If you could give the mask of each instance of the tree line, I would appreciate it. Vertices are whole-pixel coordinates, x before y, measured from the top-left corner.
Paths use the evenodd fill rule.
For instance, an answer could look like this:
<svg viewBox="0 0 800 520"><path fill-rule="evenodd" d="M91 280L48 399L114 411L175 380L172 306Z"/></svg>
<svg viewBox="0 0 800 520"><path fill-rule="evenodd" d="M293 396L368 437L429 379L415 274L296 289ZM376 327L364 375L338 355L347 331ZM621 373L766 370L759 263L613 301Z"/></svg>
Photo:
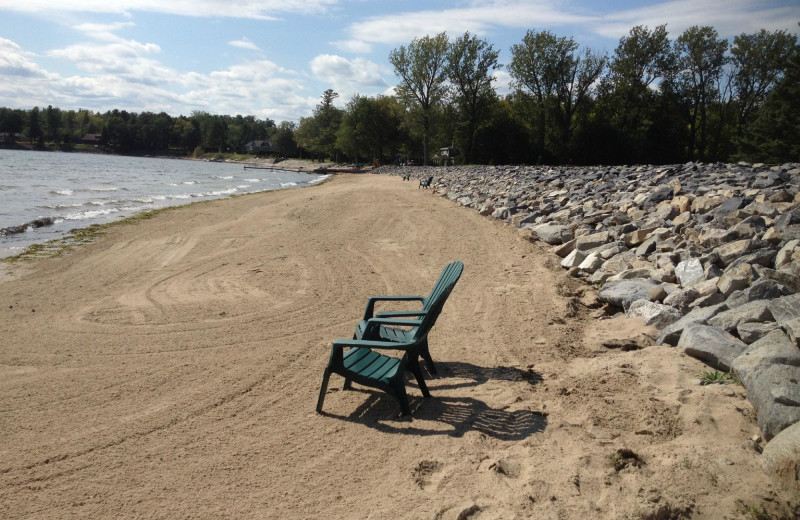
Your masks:
<svg viewBox="0 0 800 520"><path fill-rule="evenodd" d="M0 108L0 135L10 142L16 133L25 133L34 147L70 147L87 134L100 134L102 147L124 153L243 153L246 142L268 139L276 153L289 157L326 158L337 161L398 161L478 163L619 164L746 160L773 163L800 160L800 54L797 37L785 31L760 31L725 40L711 26L693 26L671 41L664 24L654 28L635 26L621 39L611 55L596 52L572 39L546 31L529 30L519 43L512 45L510 64L499 64L499 52L491 43L468 32L450 41L446 33L418 38L391 51L388 58L399 80L394 96L353 96L341 109L333 104L339 95L329 88L311 114L296 123L196 112L176 118L165 113L110 111L103 113L81 110ZM500 97L495 88L496 72L504 68L511 79L511 93Z"/></svg>

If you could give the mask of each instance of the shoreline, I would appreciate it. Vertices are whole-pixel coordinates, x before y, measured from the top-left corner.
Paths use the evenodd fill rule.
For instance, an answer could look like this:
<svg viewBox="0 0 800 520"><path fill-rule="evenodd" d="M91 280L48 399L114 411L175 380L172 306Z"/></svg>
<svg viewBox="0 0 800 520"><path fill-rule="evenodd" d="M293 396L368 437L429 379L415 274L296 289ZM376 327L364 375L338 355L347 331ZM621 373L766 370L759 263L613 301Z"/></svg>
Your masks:
<svg viewBox="0 0 800 520"><path fill-rule="evenodd" d="M124 216L115 216L114 212L107 216L89 217L85 220L81 219L72 220L63 216L64 212L57 214L53 211L41 213L35 219L36 213L22 215L18 222L12 222L6 227L0 230L0 239L4 242L0 261L13 261L14 257L34 253L38 250L59 248L72 240L71 235L85 235L83 230L110 223L118 222L114 218L124 221L129 218L163 208L178 206L197 201L191 201L196 195L192 194L189 198L182 196L177 197L153 195L150 204L139 204L137 198L131 199L129 206L142 205L137 212L131 214L131 208L123 208L119 210ZM286 161L275 166L275 170L271 170L279 175L307 173L323 176L301 161ZM104 208L107 202L112 203L110 211L116 212L117 201L100 199L100 202L90 201L88 205L92 210L96 206ZM258 166L268 163L262 161L225 161L229 165ZM140 159L179 159L174 157L157 157L131 156ZM260 191L268 191L287 188L274 186ZM206 197L215 193L199 195L202 200L215 200ZM172 204L163 207L159 201L165 200ZM306 181L295 180L297 184L304 185ZM216 198L223 198L231 195L217 195ZM310 179L313 184L321 181ZM128 156L111 155L116 158ZM188 158L197 162L205 161ZM148 205L157 207L147 209ZM71 222L75 223L73 227L69 227ZM238 186L233 192L243 187ZM143 198L151 198L145 194Z"/></svg>
<svg viewBox="0 0 800 520"><path fill-rule="evenodd" d="M224 518L326 518L379 517L456 519L470 514L498 518L654 518L668 513L684 517L729 519L745 506L785 515L792 495L776 486L761 470L759 454L741 446L759 431L741 386L699 386L696 377L703 365L675 349L646 345L642 319L593 321L585 284L566 275L547 249L520 236L514 228L387 175L339 175L314 190L279 190L186 206L130 226L115 226L102 238L60 257L24 262L27 272L0 285L3 345L0 356L0 445L7 447L0 468L1 505L9 518L207 517ZM350 337L369 294L426 294L446 262L464 260L465 269L429 339L440 374L426 377L433 399L423 399L415 384L409 383L412 417L396 418L397 404L385 394L354 385L354 391L341 391L342 379L331 379L323 416L313 412L331 339ZM369 482L369 501L341 486L343 476L352 483Z"/></svg>

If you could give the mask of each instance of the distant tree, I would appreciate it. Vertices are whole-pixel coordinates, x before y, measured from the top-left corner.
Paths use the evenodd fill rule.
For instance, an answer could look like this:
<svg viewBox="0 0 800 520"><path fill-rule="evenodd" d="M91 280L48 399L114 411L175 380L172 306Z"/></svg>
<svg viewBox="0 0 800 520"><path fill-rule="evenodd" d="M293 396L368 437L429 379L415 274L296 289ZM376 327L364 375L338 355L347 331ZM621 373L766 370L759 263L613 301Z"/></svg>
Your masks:
<svg viewBox="0 0 800 520"><path fill-rule="evenodd" d="M699 157L701 160L705 160L707 150L706 146L708 138L707 126L709 121L708 112L711 102L717 98L719 91L719 82L726 59L725 55L728 45L727 41L719 38L716 30L709 26L693 26L682 33L675 42L675 49L678 54L680 72L678 78L678 83L681 92L688 103L689 140L688 151L691 158Z"/></svg>
<svg viewBox="0 0 800 520"><path fill-rule="evenodd" d="M498 62L499 51L494 50L493 45L467 32L452 43L448 54L445 70L448 78L454 88L454 98L466 126L464 145L464 159L468 164L473 161L473 150L476 131L488 108L496 96L492 84L494 80L492 72L499 67Z"/></svg>
<svg viewBox="0 0 800 520"><path fill-rule="evenodd" d="M634 161L644 160L644 144L649 127L652 125L658 92L652 86L659 80L672 73L675 66L675 56L668 37L665 25L660 25L651 31L646 26L637 26L632 28L627 36L621 38L609 63L609 73L602 81L599 111L602 121L592 123L598 133L597 140L613 143L620 159Z"/></svg>
<svg viewBox="0 0 800 520"><path fill-rule="evenodd" d="M769 32L763 29L757 33L737 35L730 50L731 54L733 92L734 98L738 106L737 135L741 137L746 123L755 109L763 104L769 94L788 67L788 62L798 39L785 31Z"/></svg>
<svg viewBox="0 0 800 520"><path fill-rule="evenodd" d="M512 46L512 58L509 71L518 89L524 89L531 93L536 104L538 119L538 148L547 148L548 129L551 135L550 150L563 160L570 140L576 115L590 99L591 90L605 68L607 57L597 55L587 48L580 51L577 43L571 38L559 37L548 31L528 31L521 42Z"/></svg>
<svg viewBox="0 0 800 520"><path fill-rule="evenodd" d="M45 111L44 115L45 129L45 137L46 141L54 142L56 144L60 144L62 136L60 132L61 117L61 113L60 109L56 108L49 104Z"/></svg>
<svg viewBox="0 0 800 520"><path fill-rule="evenodd" d="M441 33L433 37L428 36L413 39L408 47L402 46L390 52L389 60L401 81L397 88L397 94L410 109L409 113L420 115L423 140L423 164L427 165L430 154L431 127L432 123L431 119L434 107L443 100L447 93L445 67L449 45L446 33Z"/></svg>
<svg viewBox="0 0 800 520"><path fill-rule="evenodd" d="M321 159L328 156L337 161L337 150L336 145L337 135L342 118L343 111L334 106L333 101L340 95L329 88L323 93L321 102L316 106L312 117L301 118L295 134L299 148L309 151Z"/></svg>
<svg viewBox="0 0 800 520"><path fill-rule="evenodd" d="M285 157L294 157L297 152L297 146L294 135L296 124L290 121L282 121L278 126L276 131L272 137L273 143L278 152Z"/></svg>
<svg viewBox="0 0 800 520"><path fill-rule="evenodd" d="M800 162L800 90L800 46L795 43L789 53L785 73L778 81L777 85L768 95L764 104L757 109L757 117L744 131L741 156L749 160L769 162Z"/></svg>
<svg viewBox="0 0 800 520"><path fill-rule="evenodd" d="M39 118L40 114L38 106L36 106L30 111L28 119L28 136L30 139L33 146L40 149L44 147L44 133L42 130Z"/></svg>
<svg viewBox="0 0 800 520"><path fill-rule="evenodd" d="M0 108L0 133L5 133L5 142L12 145L15 141L15 134L22 132L24 125L25 114L22 110L18 110L2 107L4 108Z"/></svg>

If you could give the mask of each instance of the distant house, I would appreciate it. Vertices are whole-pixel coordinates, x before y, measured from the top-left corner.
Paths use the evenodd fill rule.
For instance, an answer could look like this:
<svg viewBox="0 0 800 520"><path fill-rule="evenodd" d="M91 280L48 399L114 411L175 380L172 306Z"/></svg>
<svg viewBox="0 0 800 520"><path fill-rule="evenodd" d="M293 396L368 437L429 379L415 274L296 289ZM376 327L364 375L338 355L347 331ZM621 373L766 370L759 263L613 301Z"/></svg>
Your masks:
<svg viewBox="0 0 800 520"><path fill-rule="evenodd" d="M270 141L262 140L257 140L249 142L245 145L245 151L248 153L267 153L275 151Z"/></svg>
<svg viewBox="0 0 800 520"><path fill-rule="evenodd" d="M30 141L24 134L18 132L13 134L8 132L0 132L0 142L5 142L12 143L17 142L26 143Z"/></svg>
<svg viewBox="0 0 800 520"><path fill-rule="evenodd" d="M80 141L82 144L95 145L100 145L102 140L102 134L88 133L82 137Z"/></svg>

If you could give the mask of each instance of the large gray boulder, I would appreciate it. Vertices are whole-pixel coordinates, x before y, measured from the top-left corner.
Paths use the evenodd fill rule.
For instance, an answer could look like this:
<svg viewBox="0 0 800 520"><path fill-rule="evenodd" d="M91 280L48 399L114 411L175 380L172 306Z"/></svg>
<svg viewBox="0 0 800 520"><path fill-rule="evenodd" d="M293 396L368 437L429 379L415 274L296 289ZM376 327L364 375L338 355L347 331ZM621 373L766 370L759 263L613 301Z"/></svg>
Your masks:
<svg viewBox="0 0 800 520"><path fill-rule="evenodd" d="M727 310L725 302L711 307L698 307L694 309L675 322L663 328L657 340L657 344L667 344L676 346L685 328L691 324L705 324L712 318L718 314Z"/></svg>
<svg viewBox="0 0 800 520"><path fill-rule="evenodd" d="M552 245L559 245L569 241L572 239L572 233L568 226L556 224L545 224L534 227L533 230L540 239L545 242Z"/></svg>
<svg viewBox="0 0 800 520"><path fill-rule="evenodd" d="M708 321L709 325L730 332L734 331L740 323L755 322L764 322L772 319L772 315L768 307L770 302L766 300L756 300L758 301L749 302L719 314Z"/></svg>
<svg viewBox="0 0 800 520"><path fill-rule="evenodd" d="M764 471L782 487L794 491L800 496L800 422L784 429L768 442L763 451L762 458L764 465Z"/></svg>
<svg viewBox="0 0 800 520"><path fill-rule="evenodd" d="M702 361L714 368L728 372L733 361L747 349L747 345L737 338L722 330L702 324L690 324L684 329L677 346L682 349L685 353Z"/></svg>
<svg viewBox="0 0 800 520"><path fill-rule="evenodd" d="M757 378L760 371L774 364L781 364L795 366L800 366L800 351L794 343L782 330L776 329L752 344L739 356L732 362L731 371L746 388Z"/></svg>
<svg viewBox="0 0 800 520"><path fill-rule="evenodd" d="M681 313L673 307L643 299L632 302L625 315L631 317L642 317L645 325L662 329L681 318Z"/></svg>
<svg viewBox="0 0 800 520"><path fill-rule="evenodd" d="M800 421L800 367L781 364L773 364L759 371L758 374L747 388L747 397L757 411L758 419L758 424L761 429L765 439L769 440L786 428Z"/></svg>
<svg viewBox="0 0 800 520"><path fill-rule="evenodd" d="M692 258L681 262L675 267L675 274L678 280L683 287L687 287L704 279L704 270L700 258Z"/></svg>
<svg viewBox="0 0 800 520"><path fill-rule="evenodd" d="M800 346L800 293L789 296L786 296L772 300L768 303L768 308L777 323L784 328L797 345Z"/></svg>
<svg viewBox="0 0 800 520"><path fill-rule="evenodd" d="M603 285L598 294L600 300L622 308L627 310L634 301L642 299L647 299L649 289L659 284L653 280L637 278L637 279L610 281Z"/></svg>

